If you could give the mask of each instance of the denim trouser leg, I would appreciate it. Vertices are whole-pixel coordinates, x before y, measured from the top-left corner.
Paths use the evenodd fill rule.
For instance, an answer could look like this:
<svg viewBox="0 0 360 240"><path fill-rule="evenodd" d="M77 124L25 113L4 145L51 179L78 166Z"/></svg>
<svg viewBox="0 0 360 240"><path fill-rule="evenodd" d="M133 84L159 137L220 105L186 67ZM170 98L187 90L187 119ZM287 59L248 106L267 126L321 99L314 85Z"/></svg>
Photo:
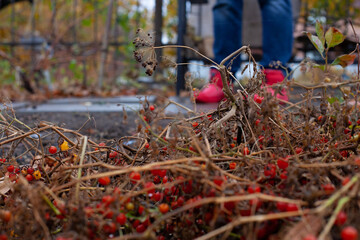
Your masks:
<svg viewBox="0 0 360 240"><path fill-rule="evenodd" d="M215 40L213 49L215 57L215 62L219 63L227 56L241 47L242 22L242 18L243 0L218 0L213 9L214 29L214 34ZM236 72L240 66L240 59L241 58L237 57L232 64L232 72Z"/></svg>
<svg viewBox="0 0 360 240"><path fill-rule="evenodd" d="M292 54L293 36L293 28L292 15L291 0L258 0L261 7L263 28L263 57L261 63L266 68L272 61L279 61L284 65L288 62ZM214 21L214 34L215 40L213 50L214 50L215 60L218 63L227 56L242 46L241 40L242 28L242 20L243 0L217 0L217 2L213 9ZM236 58L233 63L232 67L232 71L235 72L239 69L240 59Z"/></svg>
<svg viewBox="0 0 360 240"><path fill-rule="evenodd" d="M262 14L263 38L263 57L261 61L261 65L267 67L271 62L276 61L280 61L282 65L286 65L290 58L292 54L293 38L293 24L292 13L291 0L259 0L260 5Z"/></svg>

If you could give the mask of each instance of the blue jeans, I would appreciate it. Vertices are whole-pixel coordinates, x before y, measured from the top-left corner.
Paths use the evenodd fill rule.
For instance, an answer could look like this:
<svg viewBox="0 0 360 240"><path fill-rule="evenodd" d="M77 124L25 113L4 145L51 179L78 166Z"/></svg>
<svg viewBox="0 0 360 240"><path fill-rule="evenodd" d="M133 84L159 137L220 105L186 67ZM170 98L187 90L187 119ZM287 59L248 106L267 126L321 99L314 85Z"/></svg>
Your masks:
<svg viewBox="0 0 360 240"><path fill-rule="evenodd" d="M293 38L293 25L291 0L258 0L261 9L263 32L263 56L260 64L267 68L272 61L280 61L284 66L289 60L292 54ZM242 38L242 20L243 0L217 0L217 2L213 9L214 23L214 38L215 36L214 49L215 60L218 64L227 56L242 46L241 40ZM236 72L240 66L240 58L238 57L233 61L232 68L232 72Z"/></svg>

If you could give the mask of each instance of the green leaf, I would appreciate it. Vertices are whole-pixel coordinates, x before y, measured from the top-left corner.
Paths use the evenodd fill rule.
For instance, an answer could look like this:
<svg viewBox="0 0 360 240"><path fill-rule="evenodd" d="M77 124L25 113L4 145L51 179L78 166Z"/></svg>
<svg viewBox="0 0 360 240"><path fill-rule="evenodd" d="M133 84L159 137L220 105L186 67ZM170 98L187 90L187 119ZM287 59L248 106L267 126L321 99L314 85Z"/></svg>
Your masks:
<svg viewBox="0 0 360 240"><path fill-rule="evenodd" d="M332 98L328 98L327 101L331 104L332 104L337 101L338 103L339 101L340 100L336 97L330 97Z"/></svg>
<svg viewBox="0 0 360 240"><path fill-rule="evenodd" d="M315 36L308 32L306 32L307 35L309 39L321 55L322 56L323 56L324 48L324 46L321 41L317 36Z"/></svg>
<svg viewBox="0 0 360 240"><path fill-rule="evenodd" d="M316 21L316 27L315 25L316 31L316 33L323 46L325 45L325 34L324 29L322 25L319 21Z"/></svg>
<svg viewBox="0 0 360 240"><path fill-rule="evenodd" d="M352 55L346 54L344 55L342 55L336 58L331 64L332 65L339 65L343 67L344 69L347 66L351 65L354 62L356 55Z"/></svg>
<svg viewBox="0 0 360 240"><path fill-rule="evenodd" d="M330 48L335 46L338 45L344 41L345 37L339 30L333 27L332 27L330 28L329 28L325 35L326 45L327 43L327 48Z"/></svg>
<svg viewBox="0 0 360 240"><path fill-rule="evenodd" d="M92 19L83 19L81 22L84 27L88 27L91 26L92 21L90 20Z"/></svg>
<svg viewBox="0 0 360 240"><path fill-rule="evenodd" d="M325 67L327 66L323 65L320 65L316 64L312 67L317 68L318 68L322 70L323 71L325 71Z"/></svg>

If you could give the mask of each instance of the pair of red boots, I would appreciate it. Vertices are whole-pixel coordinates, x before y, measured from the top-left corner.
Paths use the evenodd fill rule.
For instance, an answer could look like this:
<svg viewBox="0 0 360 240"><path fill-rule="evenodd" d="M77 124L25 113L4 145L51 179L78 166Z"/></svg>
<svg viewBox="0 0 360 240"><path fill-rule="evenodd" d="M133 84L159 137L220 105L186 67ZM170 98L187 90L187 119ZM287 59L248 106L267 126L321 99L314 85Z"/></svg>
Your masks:
<svg viewBox="0 0 360 240"><path fill-rule="evenodd" d="M210 83L201 90L195 93L195 97L197 102L206 103L213 103L220 102L224 98L223 85L221 78L220 72L216 69L211 69L210 74ZM282 82L285 78L281 70L269 69L265 69L264 72L266 80L267 91L274 95L275 92L270 86L277 83ZM281 100L288 101L288 97L284 88L279 95L277 93L276 97Z"/></svg>

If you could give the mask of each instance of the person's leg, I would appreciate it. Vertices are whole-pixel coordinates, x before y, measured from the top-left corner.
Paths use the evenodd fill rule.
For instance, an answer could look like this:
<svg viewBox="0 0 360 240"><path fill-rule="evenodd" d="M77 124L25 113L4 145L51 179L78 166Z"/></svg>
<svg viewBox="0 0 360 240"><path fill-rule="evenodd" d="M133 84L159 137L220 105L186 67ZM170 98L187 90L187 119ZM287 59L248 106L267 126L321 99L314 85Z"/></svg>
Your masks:
<svg viewBox="0 0 360 240"><path fill-rule="evenodd" d="M213 49L215 57L214 61L219 63L227 56L241 47L242 15L242 0L217 0L217 1L213 9L214 29L214 36L215 40ZM223 87L219 71L215 69L211 69L210 74L210 83L199 92L194 93L197 102L209 103L212 102L219 102L224 98ZM234 73L240 68L240 58L238 57L231 63L231 71Z"/></svg>
<svg viewBox="0 0 360 240"><path fill-rule="evenodd" d="M264 73L266 79L267 91L274 95L275 93L274 89L269 86L283 81L285 77L283 71L279 69L271 69L270 65L274 62L280 62L281 66L286 66L287 62L289 61L292 54L293 38L293 24L292 13L291 0L258 0L260 5L262 14L263 36L263 56L260 64L265 67ZM280 93L275 96L281 100L288 101L288 97L285 89L282 89Z"/></svg>
<svg viewBox="0 0 360 240"><path fill-rule="evenodd" d="M219 63L227 56L241 47L242 21L243 0L218 0L217 1L213 9L213 13L214 39L215 39L213 48L216 62ZM231 69L234 73L239 69L240 65L240 59L238 56L233 62Z"/></svg>
<svg viewBox="0 0 360 240"><path fill-rule="evenodd" d="M262 11L263 35L263 57L261 63L265 68L269 66L273 61L279 61L285 66L290 59L292 53L293 39L293 24L292 13L291 0L258 0Z"/></svg>

